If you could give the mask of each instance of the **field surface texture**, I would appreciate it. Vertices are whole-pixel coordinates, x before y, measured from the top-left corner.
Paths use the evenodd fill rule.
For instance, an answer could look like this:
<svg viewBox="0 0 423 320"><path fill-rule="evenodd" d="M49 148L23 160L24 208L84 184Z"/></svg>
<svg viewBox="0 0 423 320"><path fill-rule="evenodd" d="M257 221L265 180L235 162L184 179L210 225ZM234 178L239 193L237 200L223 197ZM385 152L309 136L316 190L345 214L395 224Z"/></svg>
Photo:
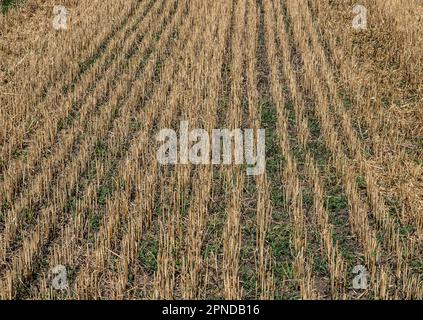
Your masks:
<svg viewBox="0 0 423 320"><path fill-rule="evenodd" d="M351 0L122 0L60 1L64 11L52 0L2 1L0 20L0 299L423 299L423 7L420 0L363 0L358 8ZM259 174L248 175L250 164L182 161L164 166L156 156L163 143L156 138L162 129L172 129L180 136L182 123L212 136L212 129L265 129L265 166ZM367 22L360 30L354 24Z"/></svg>

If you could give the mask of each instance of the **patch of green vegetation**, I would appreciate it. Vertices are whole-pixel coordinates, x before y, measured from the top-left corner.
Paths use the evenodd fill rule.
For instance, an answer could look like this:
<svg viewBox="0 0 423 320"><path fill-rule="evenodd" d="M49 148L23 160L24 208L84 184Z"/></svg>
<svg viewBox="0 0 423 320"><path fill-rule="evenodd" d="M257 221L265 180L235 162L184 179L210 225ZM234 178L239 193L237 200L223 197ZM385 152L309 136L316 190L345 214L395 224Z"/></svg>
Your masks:
<svg viewBox="0 0 423 320"><path fill-rule="evenodd" d="M413 271L417 274L423 275L423 260L419 259L421 260L415 260L411 261L410 266Z"/></svg>
<svg viewBox="0 0 423 320"><path fill-rule="evenodd" d="M160 76L162 68L163 68L163 62L160 60L158 60L155 65L155 78L158 78Z"/></svg>
<svg viewBox="0 0 423 320"><path fill-rule="evenodd" d="M243 264L240 271L243 276L241 281L244 292L246 297L253 297L255 296L256 288L256 283L257 279L254 268L252 268L245 264Z"/></svg>
<svg viewBox="0 0 423 320"><path fill-rule="evenodd" d="M349 267L356 265L360 263L362 263L362 261L359 261L355 255L348 247L344 246L339 246L340 251L342 256L346 262Z"/></svg>
<svg viewBox="0 0 423 320"><path fill-rule="evenodd" d="M13 6L17 6L18 4L22 2L22 0L3 0L1 4L1 8L2 14L6 14L9 9Z"/></svg>
<svg viewBox="0 0 423 320"><path fill-rule="evenodd" d="M271 201L274 206L280 208L284 206L285 202L285 197L282 191L275 188L272 188L271 193Z"/></svg>
<svg viewBox="0 0 423 320"><path fill-rule="evenodd" d="M95 148L95 151L96 157L100 158L104 158L106 156L107 152L107 144L101 141L100 141L96 144Z"/></svg>
<svg viewBox="0 0 423 320"><path fill-rule="evenodd" d="M405 238L409 236L415 232L416 231L415 227L414 227L410 225L403 225L399 227L399 235L403 238Z"/></svg>
<svg viewBox="0 0 423 320"><path fill-rule="evenodd" d="M387 109L389 107L390 103L390 102L387 97L383 96L381 99L381 103L384 108Z"/></svg>
<svg viewBox="0 0 423 320"><path fill-rule="evenodd" d="M97 170L97 166L96 162L93 161L89 166L86 171L84 175L84 176L87 180L91 180L95 178L96 176Z"/></svg>
<svg viewBox="0 0 423 320"><path fill-rule="evenodd" d="M127 182L124 178L120 177L117 178L112 180L112 186L113 190L120 191L126 190L125 189Z"/></svg>
<svg viewBox="0 0 423 320"><path fill-rule="evenodd" d="M365 176L358 176L356 179L356 181L358 188L363 190L366 189L367 185L366 181L364 177Z"/></svg>
<svg viewBox="0 0 423 320"><path fill-rule="evenodd" d="M293 108L293 107L292 103L289 102L292 100L288 99L287 101L288 101L285 105L287 111L288 122L288 126L295 128L297 125L297 117ZM298 128L294 129L297 130L297 129ZM291 106L292 104L292 108Z"/></svg>
<svg viewBox="0 0 423 320"><path fill-rule="evenodd" d="M268 175L271 180L275 178L280 170L281 163L283 162L283 158L279 149L278 140L276 129L277 117L277 113L274 104L270 101L264 99L261 103L261 107L262 111L261 116L262 126L266 131L266 170Z"/></svg>
<svg viewBox="0 0 423 320"><path fill-rule="evenodd" d="M331 155L325 144L322 139L317 139L309 142L308 145L309 150L311 150L315 161L317 166L321 167L326 166L329 161Z"/></svg>
<svg viewBox="0 0 423 320"><path fill-rule="evenodd" d="M271 128L275 128L277 121L277 116L274 104L271 101L267 100L262 100L261 103L262 112L261 117L262 124L265 129Z"/></svg>
<svg viewBox="0 0 423 320"><path fill-rule="evenodd" d="M71 84L69 85L64 86L63 91L64 94L67 94L70 90L74 89L75 86L82 77L83 74L92 66L96 63L96 62L101 56L105 50L106 46L104 42L101 47L99 52L94 53L91 57L87 58L86 60L79 63L79 72L77 76L73 79Z"/></svg>
<svg viewBox="0 0 423 320"><path fill-rule="evenodd" d="M348 201L345 195L343 193L342 195L330 196L328 198L328 209L332 211L339 211L343 209L346 209L348 205Z"/></svg>
<svg viewBox="0 0 423 320"><path fill-rule="evenodd" d="M218 244L212 243L211 244L207 244L203 254L205 259L209 257L213 254L215 256L217 255L219 247Z"/></svg>
<svg viewBox="0 0 423 320"><path fill-rule="evenodd" d="M383 243L385 239L385 234L382 230L378 230L376 233L376 237L379 243Z"/></svg>
<svg viewBox="0 0 423 320"><path fill-rule="evenodd" d="M312 208L312 207L314 203L314 195L312 190L308 188L304 188L302 192L303 204L306 208Z"/></svg>
<svg viewBox="0 0 423 320"><path fill-rule="evenodd" d="M279 171L280 173L281 164L283 163L283 159L282 155L278 154L273 155L275 156L270 157L266 160L267 172L270 178L277 178Z"/></svg>
<svg viewBox="0 0 423 320"><path fill-rule="evenodd" d="M14 159L18 158L24 154L24 150L19 148L15 149L12 153L12 158Z"/></svg>
<svg viewBox="0 0 423 320"><path fill-rule="evenodd" d="M154 35L154 39L156 42L159 41L162 33L161 29L160 31L155 32Z"/></svg>
<svg viewBox="0 0 423 320"><path fill-rule="evenodd" d="M282 225L278 226L275 226L268 235L269 241L271 238L272 242L269 243L272 248L272 252L277 256L288 256L291 254L290 235L290 230L289 230L287 225L284 226Z"/></svg>
<svg viewBox="0 0 423 320"><path fill-rule="evenodd" d="M291 231L288 224L279 224L274 226L269 231L267 237L267 241L271 248L273 255L278 258L274 261L273 270L276 282L280 283L284 278L292 279L293 275L293 267L291 259L291 245L290 241L291 237ZM280 215L284 215L281 212ZM289 217L284 217L287 219Z"/></svg>
<svg viewBox="0 0 423 320"><path fill-rule="evenodd" d="M99 188L97 196L98 196L98 202L100 205L104 205L106 204L107 198L110 194L111 189L107 186L104 185Z"/></svg>
<svg viewBox="0 0 423 320"><path fill-rule="evenodd" d="M67 203L65 209L66 207L66 212L75 213L76 211L77 200L76 197L71 197L73 198L69 199Z"/></svg>
<svg viewBox="0 0 423 320"><path fill-rule="evenodd" d="M91 230L97 232L100 228L101 221L101 217L98 213L92 212L91 212L89 216L89 220L90 228Z"/></svg>
<svg viewBox="0 0 423 320"><path fill-rule="evenodd" d="M293 146L291 149L294 156L299 167L297 169L301 170L305 162L305 156L306 158L305 150L299 146L298 145L295 140L295 142L291 145ZM295 144L295 148L294 146Z"/></svg>
<svg viewBox="0 0 423 320"><path fill-rule="evenodd" d="M101 56L102 52L96 52L90 57L86 60L81 63L80 67L82 71L82 73L86 71L89 68L96 63L96 62Z"/></svg>
<svg viewBox="0 0 423 320"><path fill-rule="evenodd" d="M275 105L266 98L261 101L261 114L262 126L266 131L266 170L271 187L270 196L273 209L272 217L273 221L272 225L269 229L266 237L266 241L269 245L272 253L275 258L272 265L272 269L277 289L275 297L278 299L297 299L296 295L289 297L285 297L285 280L294 278L293 273L293 259L291 250L293 245L291 244L292 234L291 225L286 221L289 221L289 216L285 209L286 199L283 191L281 187L281 172L285 160L282 155L279 144L279 139L277 131L277 111ZM295 117L288 120L295 123ZM292 103L292 101L287 101L287 103Z"/></svg>
<svg viewBox="0 0 423 320"><path fill-rule="evenodd" d="M139 250L138 258L143 267L149 272L153 273L156 271L157 267L157 259L159 247L158 240L152 237L150 238L144 239L141 243L140 252Z"/></svg>
<svg viewBox="0 0 423 320"><path fill-rule="evenodd" d="M326 275L330 273L328 264L324 258L319 254L317 255L315 255L314 263L314 267L317 272L322 275Z"/></svg>
<svg viewBox="0 0 423 320"><path fill-rule="evenodd" d="M311 136L315 137L319 137L321 132L321 129L320 124L318 120L312 116L309 115L308 118L309 119L308 123L309 129Z"/></svg>

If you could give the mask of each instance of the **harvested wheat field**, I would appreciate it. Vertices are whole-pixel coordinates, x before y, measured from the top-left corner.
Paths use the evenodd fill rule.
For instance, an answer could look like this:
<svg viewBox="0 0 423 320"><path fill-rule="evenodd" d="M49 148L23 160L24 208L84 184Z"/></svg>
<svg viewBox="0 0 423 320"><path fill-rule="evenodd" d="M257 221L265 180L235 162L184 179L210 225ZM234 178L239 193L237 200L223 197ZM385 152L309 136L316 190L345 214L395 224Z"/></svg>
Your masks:
<svg viewBox="0 0 423 320"><path fill-rule="evenodd" d="M60 6L52 0L3 1L0 26L0 299L250 299L258 300L327 299L423 299L423 6L420 0L362 0L359 6L353 0L94 0L88 1L62 0Z"/></svg>

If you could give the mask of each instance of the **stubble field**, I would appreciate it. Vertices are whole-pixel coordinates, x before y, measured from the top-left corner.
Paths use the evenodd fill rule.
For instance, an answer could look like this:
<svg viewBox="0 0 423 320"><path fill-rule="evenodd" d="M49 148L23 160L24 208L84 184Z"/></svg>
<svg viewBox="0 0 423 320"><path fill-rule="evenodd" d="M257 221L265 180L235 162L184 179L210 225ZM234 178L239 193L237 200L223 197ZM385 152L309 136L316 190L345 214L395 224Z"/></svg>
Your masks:
<svg viewBox="0 0 423 320"><path fill-rule="evenodd" d="M354 1L348 0L123 0L61 1L69 12L68 29L58 30L52 27L54 2L29 0L0 14L0 299L423 299L423 42L422 31L423 7L417 0L367 0L360 2L368 11L368 29L359 31L352 27ZM264 174L248 175L244 165L183 164L162 166L155 156L160 145L155 136L164 128L179 130L180 121L188 121L190 129L241 128L266 129L266 165Z"/></svg>

